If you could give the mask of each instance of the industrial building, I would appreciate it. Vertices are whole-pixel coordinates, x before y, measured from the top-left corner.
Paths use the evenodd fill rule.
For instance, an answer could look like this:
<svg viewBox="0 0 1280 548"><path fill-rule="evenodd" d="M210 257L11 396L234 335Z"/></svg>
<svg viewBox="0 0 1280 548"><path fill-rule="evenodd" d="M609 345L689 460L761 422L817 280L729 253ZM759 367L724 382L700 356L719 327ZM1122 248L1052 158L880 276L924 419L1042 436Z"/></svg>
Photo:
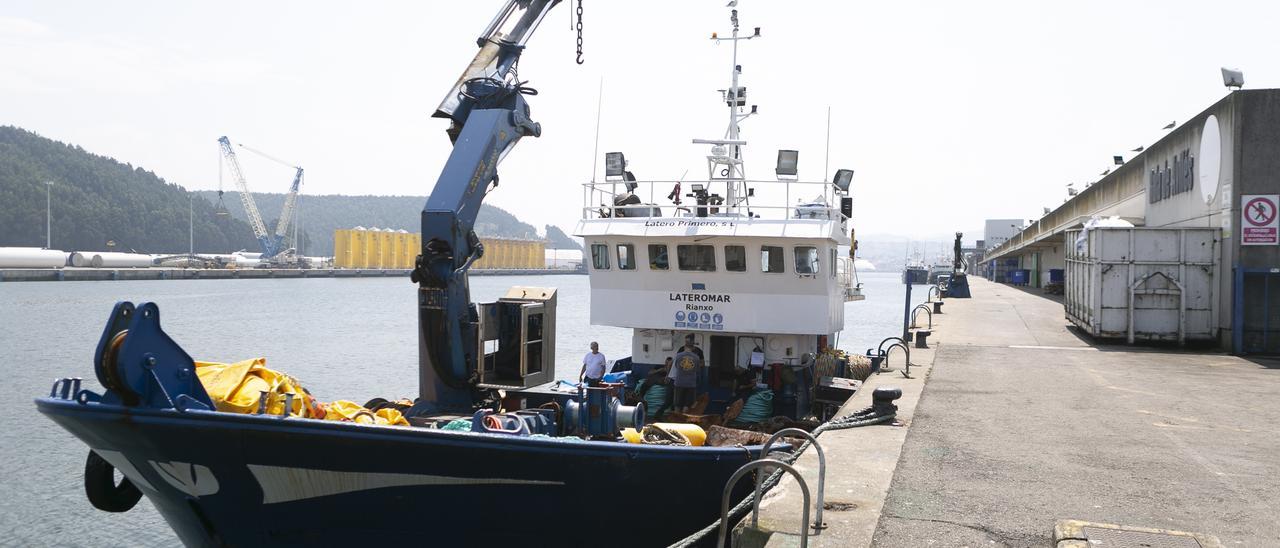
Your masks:
<svg viewBox="0 0 1280 548"><path fill-rule="evenodd" d="M336 268L357 269L412 269L421 248L421 234L400 230L357 227L352 229L339 229L334 232L335 249L334 264ZM486 253L472 265L472 269L545 269L544 256L545 244L544 240L495 238L481 237Z"/></svg>
<svg viewBox="0 0 1280 548"><path fill-rule="evenodd" d="M1052 271L1063 271L1085 239L1073 231L1070 242L1066 231L1083 228L1093 217L1117 218L1142 229L1212 229L1210 242L1195 245L1212 247L1210 264L1196 264L1197 276L1211 280L1193 287L1188 277L1179 280L1176 270L1166 268L1170 283L1167 293L1176 293L1185 301L1207 299L1214 339L1223 347L1237 353L1280 353L1280 279L1280 237L1277 233L1277 196L1280 190L1280 101L1280 89L1236 90L1168 133L1057 208L1010 235L999 233L1005 220L988 221L987 245L982 272L995 281L1012 281L1014 271L1020 271L1017 280L1033 288L1047 285ZM1146 297L1140 282L1134 282L1120 298L1133 311L1134 303ZM1147 251L1138 249L1132 238L1128 244L1133 256L1117 257L1120 265ZM1184 240L1174 256L1181 257L1192 254ZM1179 313L1187 316L1185 303Z"/></svg>

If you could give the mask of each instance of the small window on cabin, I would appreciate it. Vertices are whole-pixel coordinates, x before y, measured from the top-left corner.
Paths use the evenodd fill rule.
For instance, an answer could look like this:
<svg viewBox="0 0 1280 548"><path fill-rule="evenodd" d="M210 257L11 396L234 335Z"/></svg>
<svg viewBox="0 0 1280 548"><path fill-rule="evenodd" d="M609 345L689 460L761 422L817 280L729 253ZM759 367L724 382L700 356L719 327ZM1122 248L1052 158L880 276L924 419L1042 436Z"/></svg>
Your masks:
<svg viewBox="0 0 1280 548"><path fill-rule="evenodd" d="M732 245L727 245L725 248L725 255L726 271L742 272L746 270L746 255L744 246Z"/></svg>
<svg viewBox="0 0 1280 548"><path fill-rule="evenodd" d="M783 248L778 246L761 246L761 266L762 272L769 273L780 273L784 272L784 265L785 261Z"/></svg>
<svg viewBox="0 0 1280 548"><path fill-rule="evenodd" d="M669 270L668 246L664 244L648 244L649 266L651 270Z"/></svg>
<svg viewBox="0 0 1280 548"><path fill-rule="evenodd" d="M617 263L620 270L635 270L636 266L634 255L634 244L617 244Z"/></svg>
<svg viewBox="0 0 1280 548"><path fill-rule="evenodd" d="M608 248L606 244L591 244L592 264L594 270L605 270L609 269L609 265Z"/></svg>
<svg viewBox="0 0 1280 548"><path fill-rule="evenodd" d="M794 248L795 258L795 268L797 274L815 274L819 273L819 255L816 247L808 246L798 246Z"/></svg>
<svg viewBox="0 0 1280 548"><path fill-rule="evenodd" d="M830 249L830 276L833 280L836 276L837 272L838 256L838 249L834 247Z"/></svg>
<svg viewBox="0 0 1280 548"><path fill-rule="evenodd" d="M716 270L715 251L715 247L711 245L677 245L677 257L680 270L693 271L712 272Z"/></svg>

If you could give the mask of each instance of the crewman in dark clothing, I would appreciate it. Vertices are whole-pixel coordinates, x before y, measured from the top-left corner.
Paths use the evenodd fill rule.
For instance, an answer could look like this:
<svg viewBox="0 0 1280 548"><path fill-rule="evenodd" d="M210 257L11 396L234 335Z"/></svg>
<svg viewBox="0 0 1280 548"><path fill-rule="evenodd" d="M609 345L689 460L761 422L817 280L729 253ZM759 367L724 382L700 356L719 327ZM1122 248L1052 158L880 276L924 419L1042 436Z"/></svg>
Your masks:
<svg viewBox="0 0 1280 548"><path fill-rule="evenodd" d="M673 383L675 387L674 404L677 410L682 413L686 413L695 402L699 372L703 366L703 359L695 352L696 348L688 338L686 345L674 358L672 369L673 373Z"/></svg>
<svg viewBox="0 0 1280 548"><path fill-rule="evenodd" d="M685 335L685 346L692 349L691 351L699 358L700 364L706 365L705 356L703 350L695 344L695 336L692 332ZM696 386L705 387L709 385L709 373L707 368L699 366L696 376Z"/></svg>
<svg viewBox="0 0 1280 548"><path fill-rule="evenodd" d="M705 363L705 356L702 349L697 346L695 340L695 335L692 333L690 333L685 335L685 346L692 348L692 352L697 355L699 359L703 360Z"/></svg>

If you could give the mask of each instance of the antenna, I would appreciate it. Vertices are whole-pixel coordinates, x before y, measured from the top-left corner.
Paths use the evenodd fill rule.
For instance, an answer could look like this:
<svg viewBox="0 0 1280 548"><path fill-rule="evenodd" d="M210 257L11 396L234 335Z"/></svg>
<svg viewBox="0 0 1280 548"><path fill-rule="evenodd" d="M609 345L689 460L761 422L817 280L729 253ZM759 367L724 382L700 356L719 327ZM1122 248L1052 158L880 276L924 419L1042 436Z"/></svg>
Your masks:
<svg viewBox="0 0 1280 548"><path fill-rule="evenodd" d="M591 178L591 182L595 184L598 162L598 150L600 130L600 125L602 109L603 77L602 75L599 82L597 105L597 116L595 132L595 144L593 150L593 166Z"/></svg>
<svg viewBox="0 0 1280 548"><path fill-rule="evenodd" d="M826 177L829 172L829 159L830 137L830 131L831 109L830 105L828 105L827 112L826 137L826 142L824 154L824 168L823 172L824 176L824 181L827 181Z"/></svg>

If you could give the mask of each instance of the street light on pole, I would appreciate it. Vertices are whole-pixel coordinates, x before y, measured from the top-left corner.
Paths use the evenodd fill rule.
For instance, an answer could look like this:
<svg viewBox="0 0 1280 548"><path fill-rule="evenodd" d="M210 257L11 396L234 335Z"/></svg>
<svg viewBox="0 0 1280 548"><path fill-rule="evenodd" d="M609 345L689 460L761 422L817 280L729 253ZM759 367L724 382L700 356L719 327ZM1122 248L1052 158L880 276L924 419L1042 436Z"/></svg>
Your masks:
<svg viewBox="0 0 1280 548"><path fill-rule="evenodd" d="M51 249L51 188L53 184L53 181L45 181L46 187L46 249Z"/></svg>
<svg viewBox="0 0 1280 548"><path fill-rule="evenodd" d="M194 238L193 205L194 193L189 193L189 252L188 263L189 265L194 256Z"/></svg>

